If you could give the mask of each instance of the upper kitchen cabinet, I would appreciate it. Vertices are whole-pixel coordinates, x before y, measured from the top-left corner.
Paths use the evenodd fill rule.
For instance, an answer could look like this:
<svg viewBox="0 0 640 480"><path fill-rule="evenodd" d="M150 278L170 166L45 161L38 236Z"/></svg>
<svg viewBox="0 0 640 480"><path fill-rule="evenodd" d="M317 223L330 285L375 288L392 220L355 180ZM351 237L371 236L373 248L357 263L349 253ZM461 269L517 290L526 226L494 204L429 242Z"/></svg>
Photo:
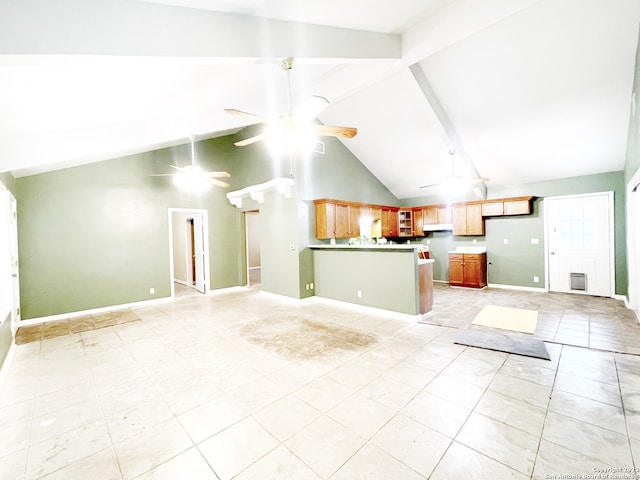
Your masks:
<svg viewBox="0 0 640 480"><path fill-rule="evenodd" d="M482 201L482 217L492 216L521 215L531 214L532 210L532 202L533 196L528 196L524 197L517 197Z"/></svg>
<svg viewBox="0 0 640 480"><path fill-rule="evenodd" d="M336 238L348 238L360 236L360 207L355 205L341 204L336 204L335 216Z"/></svg>
<svg viewBox="0 0 640 480"><path fill-rule="evenodd" d="M415 235L420 235L429 230L435 230L439 228L431 228L434 226L442 226L442 230L451 229L452 217L452 212L451 207L444 205L431 205L433 206L414 207L412 212L413 214L413 222Z"/></svg>
<svg viewBox="0 0 640 480"><path fill-rule="evenodd" d="M360 228L359 224L360 214L360 206L346 203L323 199L314 201L316 213L316 238L320 239L343 238L357 237L360 236Z"/></svg>
<svg viewBox="0 0 640 480"><path fill-rule="evenodd" d="M382 207L381 213L382 225L382 237L395 237L399 236L398 229L398 208Z"/></svg>
<svg viewBox="0 0 640 480"><path fill-rule="evenodd" d="M400 209L398 212L398 235L401 237L408 237L415 236L414 226L413 211L410 209Z"/></svg>
<svg viewBox="0 0 640 480"><path fill-rule="evenodd" d="M479 236L484 235L485 229L484 220L482 214L482 203L469 203L453 206L453 235L464 236Z"/></svg>

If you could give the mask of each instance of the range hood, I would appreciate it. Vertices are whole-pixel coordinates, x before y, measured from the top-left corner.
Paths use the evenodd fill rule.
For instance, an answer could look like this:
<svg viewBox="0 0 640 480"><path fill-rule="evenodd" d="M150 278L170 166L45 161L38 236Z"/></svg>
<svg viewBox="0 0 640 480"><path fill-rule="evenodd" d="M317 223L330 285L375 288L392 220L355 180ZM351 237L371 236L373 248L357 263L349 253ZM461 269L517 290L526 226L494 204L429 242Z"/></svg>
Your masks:
<svg viewBox="0 0 640 480"><path fill-rule="evenodd" d="M433 231L450 231L454 228L452 224L425 224L427 225L423 225L423 230L424 232Z"/></svg>

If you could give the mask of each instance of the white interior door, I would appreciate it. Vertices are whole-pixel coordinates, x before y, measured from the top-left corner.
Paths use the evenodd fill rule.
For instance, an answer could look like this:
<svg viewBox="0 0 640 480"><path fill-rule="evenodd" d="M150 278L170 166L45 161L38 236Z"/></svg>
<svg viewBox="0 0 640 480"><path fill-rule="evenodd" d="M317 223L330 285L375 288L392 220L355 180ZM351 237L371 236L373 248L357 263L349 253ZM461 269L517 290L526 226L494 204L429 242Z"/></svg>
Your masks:
<svg viewBox="0 0 640 480"><path fill-rule="evenodd" d="M545 214L548 239L548 265L549 291L579 293L601 296L612 296L613 212L613 192L595 194L551 198L545 199Z"/></svg>
<svg viewBox="0 0 640 480"><path fill-rule="evenodd" d="M195 263L195 288L202 293L205 293L206 289L205 274L205 262L206 258L205 251L205 240L203 216L202 212L194 215L193 219L194 223L194 247L193 255Z"/></svg>
<svg viewBox="0 0 640 480"><path fill-rule="evenodd" d="M18 247L17 224L17 203L15 198L9 193L10 219L10 238L9 240L10 246L9 250L10 254L12 281L12 296L13 298L11 314L11 330L14 335L18 328L20 320L20 306L19 283Z"/></svg>

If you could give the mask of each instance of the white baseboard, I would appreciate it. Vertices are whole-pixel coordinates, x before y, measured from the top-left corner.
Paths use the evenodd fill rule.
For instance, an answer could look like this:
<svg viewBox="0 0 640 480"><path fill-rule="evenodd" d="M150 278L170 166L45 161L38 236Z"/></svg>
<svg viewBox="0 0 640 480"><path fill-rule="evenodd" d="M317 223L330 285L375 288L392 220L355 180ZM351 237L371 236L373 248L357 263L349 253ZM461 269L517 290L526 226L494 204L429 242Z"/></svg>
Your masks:
<svg viewBox="0 0 640 480"><path fill-rule="evenodd" d="M177 279L174 278L174 283L177 283L185 286L189 286L188 282L183 280Z"/></svg>
<svg viewBox="0 0 640 480"><path fill-rule="evenodd" d="M512 285L508 285L496 284L488 283L487 287L491 288L506 289L523 291L527 291L541 293L545 293L548 291L542 287L531 287Z"/></svg>
<svg viewBox="0 0 640 480"><path fill-rule="evenodd" d="M33 325L78 317L88 315L98 314L121 310L131 308L135 308L153 305L155 304L164 303L173 299L172 297L164 297L156 299L148 300L99 308L73 312L48 316L34 318L20 321L19 327Z"/></svg>
<svg viewBox="0 0 640 480"><path fill-rule="evenodd" d="M411 314L364 305L357 304L315 295L298 300L300 301L307 302L316 302L321 304L338 306L345 309L350 309L357 312L365 314L385 314L392 315L396 318L411 320L421 319L423 316L420 314Z"/></svg>

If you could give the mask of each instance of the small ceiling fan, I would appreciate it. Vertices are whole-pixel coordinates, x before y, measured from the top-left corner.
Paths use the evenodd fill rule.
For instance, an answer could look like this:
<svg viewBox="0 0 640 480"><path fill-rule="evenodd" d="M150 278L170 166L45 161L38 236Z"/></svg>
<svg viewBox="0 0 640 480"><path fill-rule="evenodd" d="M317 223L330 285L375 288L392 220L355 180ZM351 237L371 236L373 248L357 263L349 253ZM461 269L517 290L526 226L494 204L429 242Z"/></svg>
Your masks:
<svg viewBox="0 0 640 480"><path fill-rule="evenodd" d="M451 176L447 177L442 181L437 183L419 186L420 189L438 186L444 186L448 188L456 189L469 188L480 183L489 181L490 179L486 177L475 177L477 178L455 175L455 159L454 161L455 150L452 149L448 151L451 156L451 164L452 172Z"/></svg>
<svg viewBox="0 0 640 480"><path fill-rule="evenodd" d="M205 171L200 167L195 165L195 146L194 148L195 135L190 136L191 146L191 165L187 165L182 167L173 165L169 165L178 171L174 173L162 174L153 174L150 176L173 176L176 183L189 187L202 186L206 186L209 182L213 184L224 188L229 187L229 184L216 178L229 178L230 174L224 171L214 172Z"/></svg>
<svg viewBox="0 0 640 480"><path fill-rule="evenodd" d="M310 123L313 119L329 105L329 101L325 97L313 96L294 112L291 111L291 84L290 75L293 67L294 59L290 57L281 61L281 68L287 72L287 111L276 118L268 118L234 109L225 109L226 113L250 119L260 124L265 124L271 131L276 130L282 135L291 136L302 135L306 132L321 136L328 136L344 138L353 138L357 133L357 129L353 127L334 126ZM237 146L245 146L266 139L270 132L266 130L259 134L234 143Z"/></svg>

